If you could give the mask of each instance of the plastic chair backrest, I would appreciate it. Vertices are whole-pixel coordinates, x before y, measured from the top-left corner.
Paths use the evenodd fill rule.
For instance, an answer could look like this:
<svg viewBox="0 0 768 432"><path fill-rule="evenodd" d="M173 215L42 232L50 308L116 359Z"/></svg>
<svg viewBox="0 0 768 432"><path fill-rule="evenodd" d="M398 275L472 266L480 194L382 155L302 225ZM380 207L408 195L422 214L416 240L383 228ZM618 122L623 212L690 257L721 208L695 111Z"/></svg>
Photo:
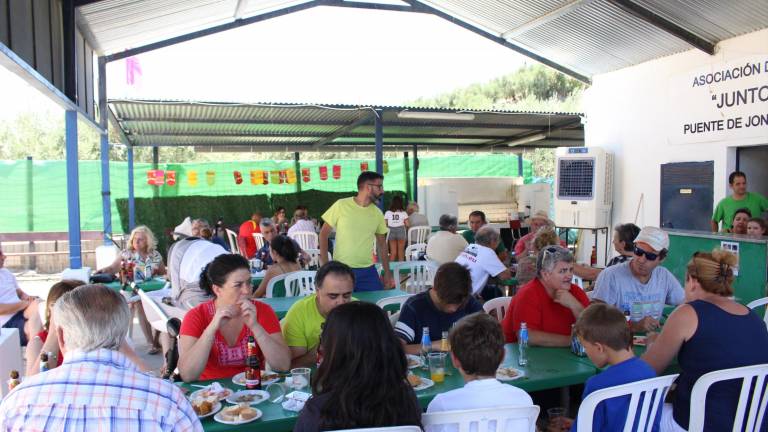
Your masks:
<svg viewBox="0 0 768 432"><path fill-rule="evenodd" d="M306 270L317 270L320 266L320 249L304 249L304 251L310 256L310 260L304 264L303 268ZM328 261L332 260L331 252L328 252Z"/></svg>
<svg viewBox="0 0 768 432"><path fill-rule="evenodd" d="M265 240L262 234L260 233L253 233L252 235L255 241L256 246L257 250L261 249L264 245L265 244Z"/></svg>
<svg viewBox="0 0 768 432"><path fill-rule="evenodd" d="M421 428L417 426L396 426L392 427L388 427L368 428L348 429L342 430L345 432L350 432L354 431L359 432L421 432ZM340 431L333 431L336 432L342 432Z"/></svg>
<svg viewBox="0 0 768 432"><path fill-rule="evenodd" d="M434 276L438 266L434 262L428 261L409 261L396 264L393 268L393 274L398 288L404 281L405 285L404 290L409 293L414 294L426 291L433 285ZM402 272L407 272L408 274L404 276Z"/></svg>
<svg viewBox="0 0 768 432"><path fill-rule="evenodd" d="M240 254L242 255L239 247L238 240L238 234L233 231L229 229L225 229L230 247L231 252L235 254Z"/></svg>
<svg viewBox="0 0 768 432"><path fill-rule="evenodd" d="M142 289L138 289L138 294L141 301L144 312L148 321L153 329L163 333L167 333L167 322L169 317L159 306L154 299L148 296Z"/></svg>
<svg viewBox="0 0 768 432"><path fill-rule="evenodd" d="M95 247L96 263L96 270L102 269L108 266L114 262L120 252L120 250L116 245L113 244L109 245L103 245Z"/></svg>
<svg viewBox="0 0 768 432"><path fill-rule="evenodd" d="M468 432L472 429L478 432L486 432L494 430L498 432L528 431L532 432L536 431L535 425L539 412L539 406L533 405L531 406L501 406L490 408L426 413L422 415L422 423L426 432L444 430L438 426L458 426L458 432ZM519 424L526 423L525 427ZM473 429L472 425L477 425ZM495 424L495 428L491 426Z"/></svg>
<svg viewBox="0 0 768 432"><path fill-rule="evenodd" d="M393 314L398 312L407 299L413 295L409 294L407 295L402 295L385 298L381 299L376 302L377 306L381 308L390 316Z"/></svg>
<svg viewBox="0 0 768 432"><path fill-rule="evenodd" d="M496 311L495 312L496 319L500 322L504 319L504 317L512 299L512 296L507 296L503 297L498 297L487 301L483 304L483 308L486 313L491 314L492 311Z"/></svg>
<svg viewBox="0 0 768 432"><path fill-rule="evenodd" d="M288 272L274 277L268 283L265 296L268 298L279 297L283 297L294 296L288 293L285 287L285 278L292 273Z"/></svg>
<svg viewBox="0 0 768 432"><path fill-rule="evenodd" d="M315 279L316 271L298 271L296 272L289 273L284 282L286 289L286 296L304 296L309 295L315 292Z"/></svg>
<svg viewBox="0 0 768 432"><path fill-rule="evenodd" d="M699 377L692 389L690 411L689 432L704 431L705 419L706 397L708 391L713 384L723 381L740 379L742 384L732 431L743 431L752 432L761 430L768 401L768 389L766 385L766 375L768 375L768 364L755 365L709 372ZM746 415L746 429L743 427ZM745 412L749 405L749 412Z"/></svg>
<svg viewBox="0 0 768 432"><path fill-rule="evenodd" d="M747 304L747 307L751 309L755 309L761 306L768 304L768 297L765 297L758 299L751 302ZM768 326L768 307L765 308L764 321L765 321L767 326Z"/></svg>
<svg viewBox="0 0 768 432"><path fill-rule="evenodd" d="M400 312L401 311L398 311L389 316L389 319L392 326L394 328L399 320Z"/></svg>
<svg viewBox="0 0 768 432"><path fill-rule="evenodd" d="M407 236L407 245L411 246L409 245L420 243L426 243L428 235L430 234L432 230L430 226L416 226L408 229Z"/></svg>
<svg viewBox="0 0 768 432"><path fill-rule="evenodd" d="M426 252L427 243L416 243L410 245L405 248L404 255L406 261L415 261L414 256L413 257L415 251L422 252Z"/></svg>
<svg viewBox="0 0 768 432"><path fill-rule="evenodd" d="M313 249L317 249L319 244L319 240L318 236L315 232L305 231L298 231L289 234L289 237L293 239L298 243L302 250Z"/></svg>
<svg viewBox="0 0 768 432"><path fill-rule="evenodd" d="M673 374L644 380L598 390L588 395L581 403L576 421L578 430L589 431L593 430L593 418L595 410L599 404L607 399L624 396L630 396L630 402L625 423L624 431L632 431L637 417L638 427L637 432L651 431L658 413L662 406L668 390L679 374ZM601 425L596 425L598 431Z"/></svg>

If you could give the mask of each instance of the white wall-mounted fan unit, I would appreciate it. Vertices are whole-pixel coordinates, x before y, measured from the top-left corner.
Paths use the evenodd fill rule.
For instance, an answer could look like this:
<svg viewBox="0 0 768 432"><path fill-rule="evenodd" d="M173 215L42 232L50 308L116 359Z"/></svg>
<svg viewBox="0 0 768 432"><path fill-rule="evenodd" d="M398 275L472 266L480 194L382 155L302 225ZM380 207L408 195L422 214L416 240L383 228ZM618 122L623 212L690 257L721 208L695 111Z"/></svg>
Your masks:
<svg viewBox="0 0 768 432"><path fill-rule="evenodd" d="M610 227L610 218L613 195L613 155L598 147L561 147L556 150L555 202L555 224L560 227L595 228Z"/></svg>

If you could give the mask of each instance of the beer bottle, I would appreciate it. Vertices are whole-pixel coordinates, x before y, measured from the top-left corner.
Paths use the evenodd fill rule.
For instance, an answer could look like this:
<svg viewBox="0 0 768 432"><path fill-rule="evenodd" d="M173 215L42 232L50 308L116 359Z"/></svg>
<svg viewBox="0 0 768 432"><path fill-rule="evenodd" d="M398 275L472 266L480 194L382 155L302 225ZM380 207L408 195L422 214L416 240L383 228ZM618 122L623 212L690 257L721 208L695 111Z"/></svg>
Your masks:
<svg viewBox="0 0 768 432"><path fill-rule="evenodd" d="M250 335L247 343L247 355L245 377L245 387L249 390L257 390L261 389L261 375L260 364L256 348L255 340L253 335Z"/></svg>

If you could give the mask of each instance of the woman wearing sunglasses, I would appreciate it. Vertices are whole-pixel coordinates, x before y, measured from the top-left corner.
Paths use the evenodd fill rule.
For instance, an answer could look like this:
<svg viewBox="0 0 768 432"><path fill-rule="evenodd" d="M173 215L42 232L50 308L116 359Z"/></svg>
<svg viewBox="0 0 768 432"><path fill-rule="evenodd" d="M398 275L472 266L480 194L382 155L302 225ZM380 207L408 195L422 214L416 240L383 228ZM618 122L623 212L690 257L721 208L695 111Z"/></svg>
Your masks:
<svg viewBox="0 0 768 432"><path fill-rule="evenodd" d="M671 272L660 265L668 254L669 240L667 233L656 227L648 226L643 228L634 240L634 258L630 261L607 268L601 272L597 279L592 297L592 301L600 301L615 306L631 317L631 327L634 332L643 332L657 330L665 304L678 305L684 301L684 293L680 284Z"/></svg>

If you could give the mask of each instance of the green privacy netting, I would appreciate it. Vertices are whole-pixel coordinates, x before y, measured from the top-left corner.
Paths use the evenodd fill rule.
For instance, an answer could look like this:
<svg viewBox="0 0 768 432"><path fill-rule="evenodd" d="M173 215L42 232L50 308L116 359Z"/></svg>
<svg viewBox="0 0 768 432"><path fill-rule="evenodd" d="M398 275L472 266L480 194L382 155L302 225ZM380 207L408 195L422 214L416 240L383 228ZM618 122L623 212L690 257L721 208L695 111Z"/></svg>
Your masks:
<svg viewBox="0 0 768 432"><path fill-rule="evenodd" d="M64 161L23 161L0 161L0 185L4 207L0 215L0 232L67 231L67 216L66 167ZM271 176L269 185L251 185L251 171L269 171L294 170L294 161L240 161L173 164L159 164L159 170L176 172L176 185L151 186L147 184L147 171L152 169L149 163L134 164L135 197L152 197L157 193L160 197L183 196L205 196L283 194L296 192L296 184L273 184ZM517 177L517 155L491 154L487 155L468 155L419 157L418 178L451 177ZM333 192L356 191L356 179L361 169L361 162L367 162L370 170L375 170L375 161L371 159L348 159L349 160L301 161L300 167L309 169L309 182L304 182L299 174L302 191L310 189ZM101 173L100 161L79 161L81 226L83 230L102 230ZM110 162L110 175L113 231L119 232L122 224L114 200L128 196L128 171L126 162ZM390 190L410 191L407 187L405 159L386 159L388 170L385 174L385 188ZM527 183L532 175L532 164L526 160L523 166L523 173ZM197 185L191 186L188 180L192 171L197 173ZM235 184L234 170L242 174L242 184ZM412 183L413 160L409 158L408 177ZM321 180L320 167L327 167L327 180ZM334 179L334 165L340 167L339 179ZM208 184L209 172L213 173L213 185Z"/></svg>

